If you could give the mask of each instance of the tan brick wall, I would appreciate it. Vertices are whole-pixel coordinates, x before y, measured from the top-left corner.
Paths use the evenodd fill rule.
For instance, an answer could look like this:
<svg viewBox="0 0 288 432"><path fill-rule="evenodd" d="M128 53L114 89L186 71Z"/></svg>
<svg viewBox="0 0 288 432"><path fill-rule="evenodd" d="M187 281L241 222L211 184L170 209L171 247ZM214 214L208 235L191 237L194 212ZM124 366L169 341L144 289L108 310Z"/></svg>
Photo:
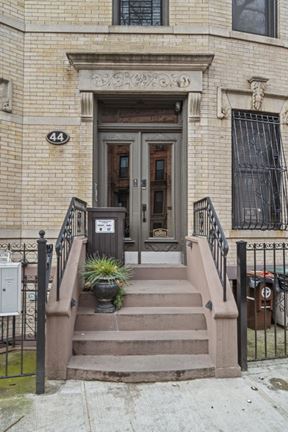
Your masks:
<svg viewBox="0 0 288 432"><path fill-rule="evenodd" d="M22 166L22 219L23 233L36 232L40 227L55 233L59 228L71 196L78 195L91 203L92 191L93 151L93 124L80 122L80 96L78 88L78 73L72 68L67 67L66 52L95 52L214 53L215 57L210 69L204 75L201 123L190 123L188 133L188 182L189 232L192 228L193 202L209 194L213 200L228 237L238 235L231 228L231 118L220 120L216 117L217 101L216 94L218 86L239 90L249 90L248 79L255 75L269 78L268 93L288 96L287 68L288 64L288 4L279 1L279 39L271 39L232 31L231 0L192 0L188 2L183 0L170 0L170 29L148 29L116 28L111 27L112 13L112 1L89 0L85 1L27 0L25 4L25 14L27 29L25 36L25 79L24 98L21 83L21 46L17 55L14 48L22 40L18 31L3 26L7 46L6 51L14 54L6 54L5 66L7 73L14 73L16 82L15 111L21 114L21 101L24 100L24 130ZM45 138L48 132L56 128L66 130L71 136L70 142L62 147L54 147L48 144ZM5 2L7 11L16 18L23 15L23 3L15 1ZM19 179L15 176L14 192L9 194L12 203L11 216L15 208L19 208ZM62 24L72 24L84 26L78 33L63 32ZM288 126L282 126L283 141L288 159ZM21 169L21 143L16 153L18 174ZM9 139L11 143L16 133L11 125ZM29 25L44 25L33 33ZM238 233L239 237L261 235L251 233ZM85 34L85 24L96 26L94 34L90 26ZM0 220L1 228L6 226L6 216ZM4 198L8 185L4 185L1 193ZM15 7L18 3L22 5L17 16ZM52 29L45 28L52 24L56 26ZM9 214L8 203L5 215ZM105 26L100 32L99 25ZM9 134L2 129L5 137ZM270 235L283 235L277 232Z"/></svg>
<svg viewBox="0 0 288 432"><path fill-rule="evenodd" d="M7 17L14 18L18 20L24 20L25 0L0 0L0 8L1 14Z"/></svg>
<svg viewBox="0 0 288 432"><path fill-rule="evenodd" d="M22 137L23 88L24 70L23 54L24 52L24 35L22 32L0 23L0 77L8 80L12 80L13 84L13 114L7 114L0 110L0 199L1 203L0 222L0 238L3 236L15 235L19 238L21 225L21 177ZM8 19L15 19L19 22L24 19L24 1L8 0L0 1L0 8L2 15Z"/></svg>

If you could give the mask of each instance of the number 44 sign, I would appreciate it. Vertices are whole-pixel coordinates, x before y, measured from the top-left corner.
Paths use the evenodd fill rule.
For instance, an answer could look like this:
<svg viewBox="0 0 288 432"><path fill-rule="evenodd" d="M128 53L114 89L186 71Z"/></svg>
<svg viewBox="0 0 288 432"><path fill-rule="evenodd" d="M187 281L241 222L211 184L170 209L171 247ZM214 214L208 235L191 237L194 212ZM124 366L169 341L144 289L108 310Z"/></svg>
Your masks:
<svg viewBox="0 0 288 432"><path fill-rule="evenodd" d="M70 140L70 136L66 133L62 131L52 131L47 134L46 138L49 143L56 145L61 145L65 144Z"/></svg>

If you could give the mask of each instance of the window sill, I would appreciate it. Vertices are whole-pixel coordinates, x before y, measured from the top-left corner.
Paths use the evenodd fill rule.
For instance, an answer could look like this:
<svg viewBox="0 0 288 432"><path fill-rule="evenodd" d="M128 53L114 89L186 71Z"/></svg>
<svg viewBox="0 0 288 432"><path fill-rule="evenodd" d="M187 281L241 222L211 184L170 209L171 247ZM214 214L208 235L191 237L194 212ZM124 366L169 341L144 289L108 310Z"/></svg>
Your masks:
<svg viewBox="0 0 288 432"><path fill-rule="evenodd" d="M277 238L282 239L286 239L287 237L287 231L281 230L268 230L265 231L261 230L230 230L228 233L228 238L231 239L243 240L252 238L255 239L263 239L263 238L267 239L271 238L272 239Z"/></svg>
<svg viewBox="0 0 288 432"><path fill-rule="evenodd" d="M233 39L241 40L251 42L255 42L263 44L278 46L283 47L287 46L287 44L283 43L283 41L278 38L276 38L265 36L249 33L248 33L232 30L230 33L230 37Z"/></svg>

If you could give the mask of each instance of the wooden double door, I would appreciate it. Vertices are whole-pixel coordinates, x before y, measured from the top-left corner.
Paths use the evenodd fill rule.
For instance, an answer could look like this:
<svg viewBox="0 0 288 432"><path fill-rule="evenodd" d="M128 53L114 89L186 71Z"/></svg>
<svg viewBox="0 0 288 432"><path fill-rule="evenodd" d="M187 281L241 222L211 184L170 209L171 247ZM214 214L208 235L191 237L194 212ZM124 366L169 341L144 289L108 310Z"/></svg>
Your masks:
<svg viewBox="0 0 288 432"><path fill-rule="evenodd" d="M97 205L105 207L125 207L127 211L125 222L125 259L127 263L161 263L174 264L183 262L183 238L186 233L184 211L183 174L181 133L159 132L151 133L139 130L131 132L100 132L98 139Z"/></svg>

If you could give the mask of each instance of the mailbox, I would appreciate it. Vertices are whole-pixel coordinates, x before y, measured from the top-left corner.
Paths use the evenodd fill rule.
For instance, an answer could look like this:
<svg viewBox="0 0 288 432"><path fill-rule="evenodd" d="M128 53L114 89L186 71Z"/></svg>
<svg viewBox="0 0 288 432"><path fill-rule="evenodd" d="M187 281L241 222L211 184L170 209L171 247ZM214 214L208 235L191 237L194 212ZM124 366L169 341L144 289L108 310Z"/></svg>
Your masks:
<svg viewBox="0 0 288 432"><path fill-rule="evenodd" d="M17 315L21 313L21 273L22 275L21 263L4 262L0 263L0 316L8 316Z"/></svg>

